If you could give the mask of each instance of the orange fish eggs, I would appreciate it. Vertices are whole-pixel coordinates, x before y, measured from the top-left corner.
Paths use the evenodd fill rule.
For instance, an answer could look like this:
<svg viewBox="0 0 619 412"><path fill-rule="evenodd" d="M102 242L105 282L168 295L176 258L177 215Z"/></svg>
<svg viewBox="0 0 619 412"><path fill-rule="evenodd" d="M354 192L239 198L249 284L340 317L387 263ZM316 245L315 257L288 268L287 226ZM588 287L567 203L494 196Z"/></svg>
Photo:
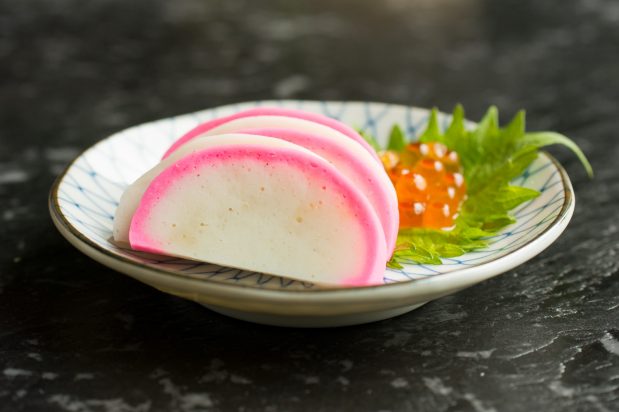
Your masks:
<svg viewBox="0 0 619 412"><path fill-rule="evenodd" d="M380 153L381 160L396 190L399 204L400 222L400 228L408 228L419 227L440 229L453 226L460 207L466 196L466 187L459 158L456 152L448 150L446 146L440 143L410 143L401 152L385 151Z"/></svg>

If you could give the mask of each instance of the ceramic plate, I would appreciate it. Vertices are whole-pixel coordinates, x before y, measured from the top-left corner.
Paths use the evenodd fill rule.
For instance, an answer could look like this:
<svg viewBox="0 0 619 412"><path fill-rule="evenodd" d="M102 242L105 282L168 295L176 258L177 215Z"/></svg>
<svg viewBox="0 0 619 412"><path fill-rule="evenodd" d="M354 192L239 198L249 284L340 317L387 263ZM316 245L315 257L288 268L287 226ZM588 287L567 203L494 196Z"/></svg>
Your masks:
<svg viewBox="0 0 619 412"><path fill-rule="evenodd" d="M454 259L444 259L441 265L407 265L401 270L385 269L384 285L348 288L327 288L278 277L163 256L152 255L121 248L111 242L113 216L124 188L159 161L160 157L173 141L199 123L243 109L265 105L297 108L324 114L371 133L383 144L392 125L398 122L413 139L424 130L429 112L425 109L380 103L290 101L262 101L230 105L160 120L126 129L103 140L88 149L75 159L55 182L50 193L49 205L53 221L61 233L78 249L95 260L165 292L196 301L218 312L242 319L267 324L309 327L357 324L383 319L407 312L431 300L447 295L504 272L528 260L548 247L566 227L574 210L574 197L570 181L562 167L545 152L513 183L541 191L541 196L519 207L514 213L518 221L492 238L489 247ZM440 121L444 125L451 119L442 113Z"/></svg>

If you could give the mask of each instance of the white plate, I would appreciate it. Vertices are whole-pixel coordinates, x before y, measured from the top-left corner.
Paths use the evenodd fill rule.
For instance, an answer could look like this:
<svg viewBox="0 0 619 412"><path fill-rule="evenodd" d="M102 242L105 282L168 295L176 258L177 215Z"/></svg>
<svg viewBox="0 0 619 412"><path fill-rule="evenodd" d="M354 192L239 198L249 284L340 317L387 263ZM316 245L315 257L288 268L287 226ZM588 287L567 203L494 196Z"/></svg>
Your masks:
<svg viewBox="0 0 619 412"><path fill-rule="evenodd" d="M517 223L506 228L492 239L489 247L454 259L444 259L442 265L406 265L403 270L385 269L384 285L340 289L326 288L273 276L122 249L111 243L113 215L124 188L158 161L171 142L201 122L247 108L266 105L299 108L324 114L338 119L354 127L366 130L381 139L383 145L392 125L398 122L412 138L424 130L429 110L381 103L290 101L263 101L230 105L165 119L133 127L110 136L85 151L58 177L51 190L49 204L52 219L63 236L82 252L107 266L166 292L201 303L218 312L249 321L276 325L310 327L350 325L383 319L407 312L431 300L453 293L511 269L540 253L558 237L568 224L574 209L574 197L570 181L563 168L545 152L513 183L541 191L539 197L519 207L515 212ZM440 120L444 126L449 120L449 116L441 115Z"/></svg>

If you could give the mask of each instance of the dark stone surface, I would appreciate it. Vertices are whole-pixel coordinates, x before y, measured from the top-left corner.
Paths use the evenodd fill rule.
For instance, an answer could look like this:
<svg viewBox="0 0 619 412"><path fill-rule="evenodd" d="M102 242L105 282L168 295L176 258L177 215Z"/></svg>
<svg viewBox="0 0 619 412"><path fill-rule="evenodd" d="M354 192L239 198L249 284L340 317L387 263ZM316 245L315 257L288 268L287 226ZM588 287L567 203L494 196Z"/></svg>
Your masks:
<svg viewBox="0 0 619 412"><path fill-rule="evenodd" d="M614 0L538 1L275 1L20 1L0 0L0 350L0 411L286 411L290 410L413 411L619 411L619 187L617 121L619 102L619 4ZM598 175L590 182L572 155L553 149L572 177L578 201L574 218L563 236L541 255L515 270L400 317L370 325L328 330L288 330L248 324L212 313L195 304L160 293L91 261L68 244L53 228L46 209L47 192L57 172L81 150L109 134L133 124L231 102L274 97L377 100L448 109L462 101L474 120L492 103L508 115L523 107L528 109L530 129L556 129L574 138L590 157Z"/></svg>

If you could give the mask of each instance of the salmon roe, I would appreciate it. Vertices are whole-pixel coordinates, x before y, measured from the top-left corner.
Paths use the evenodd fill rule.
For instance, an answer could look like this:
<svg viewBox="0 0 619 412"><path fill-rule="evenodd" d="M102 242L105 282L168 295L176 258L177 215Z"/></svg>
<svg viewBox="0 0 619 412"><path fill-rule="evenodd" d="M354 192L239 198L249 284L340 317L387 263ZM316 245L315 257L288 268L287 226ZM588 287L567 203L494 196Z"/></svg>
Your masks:
<svg viewBox="0 0 619 412"><path fill-rule="evenodd" d="M444 144L436 143L410 143L401 152L389 151L384 151L380 153L381 160L396 190L399 204L400 228L408 228L419 227L439 229L453 226L460 207L466 196L466 187L462 172L462 167L456 152L448 150Z"/></svg>

